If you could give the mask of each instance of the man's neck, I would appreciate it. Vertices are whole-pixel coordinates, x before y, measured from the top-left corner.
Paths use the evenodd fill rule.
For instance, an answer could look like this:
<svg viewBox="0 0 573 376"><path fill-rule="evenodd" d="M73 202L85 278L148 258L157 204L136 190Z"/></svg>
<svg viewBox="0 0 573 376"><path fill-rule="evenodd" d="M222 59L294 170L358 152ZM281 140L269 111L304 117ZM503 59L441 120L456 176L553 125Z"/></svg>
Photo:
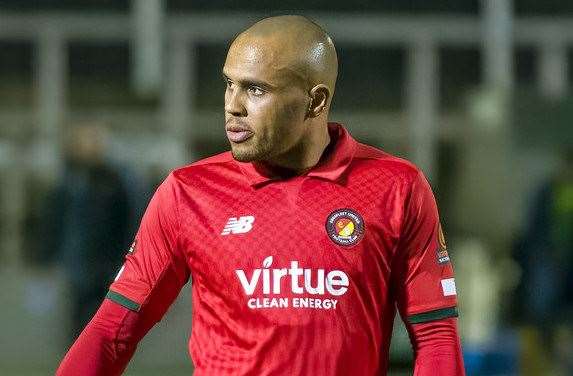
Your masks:
<svg viewBox="0 0 573 376"><path fill-rule="evenodd" d="M290 177L304 174L318 164L326 149L330 143L330 136L328 130L328 125L323 125L318 130L304 139L295 149L291 150L284 157L280 157L273 161L257 162L256 165L274 176L281 177Z"/></svg>

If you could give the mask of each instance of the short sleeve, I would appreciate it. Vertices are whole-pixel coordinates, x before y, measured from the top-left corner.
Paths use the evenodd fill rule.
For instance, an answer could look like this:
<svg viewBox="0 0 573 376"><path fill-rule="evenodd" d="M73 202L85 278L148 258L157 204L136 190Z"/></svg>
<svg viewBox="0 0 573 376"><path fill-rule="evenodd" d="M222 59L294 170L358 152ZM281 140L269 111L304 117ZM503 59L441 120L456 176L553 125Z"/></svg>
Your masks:
<svg viewBox="0 0 573 376"><path fill-rule="evenodd" d="M398 307L403 319L407 322L413 324L457 316L457 302L453 268L449 258L435 200L429 184L420 171L411 184L410 192L405 201L405 208L401 234L393 267L393 280Z"/></svg>
<svg viewBox="0 0 573 376"><path fill-rule="evenodd" d="M147 303L152 292L164 297L162 304L170 305L189 278L188 264L178 242L180 227L177 207L176 182L172 173L159 187L153 196L145 212L132 245L126 254L125 261L112 284L106 297L131 310L138 311Z"/></svg>

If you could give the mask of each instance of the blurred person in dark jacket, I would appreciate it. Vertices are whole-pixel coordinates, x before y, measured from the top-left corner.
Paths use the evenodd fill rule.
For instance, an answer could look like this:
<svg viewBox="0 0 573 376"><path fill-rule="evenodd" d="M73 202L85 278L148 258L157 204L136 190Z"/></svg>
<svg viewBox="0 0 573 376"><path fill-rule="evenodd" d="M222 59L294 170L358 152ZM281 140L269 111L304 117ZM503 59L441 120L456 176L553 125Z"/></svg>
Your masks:
<svg viewBox="0 0 573 376"><path fill-rule="evenodd" d="M107 292L107 288L122 262L128 243L130 219L130 207L127 191L119 171L105 160L105 128L99 124L89 123L71 127L66 143L65 166L63 175L55 188L48 198L43 220L43 232L42 247L45 259L55 261L63 268L69 285L72 320L70 339L77 337L94 313Z"/></svg>
<svg viewBox="0 0 573 376"><path fill-rule="evenodd" d="M528 213L528 223L516 257L523 270L523 277L519 292L525 322L531 324L540 329L545 348L561 357L564 362L571 363L573 355L572 351L571 330L573 323L573 155L573 148L564 152L559 170L541 186L532 199ZM566 367L573 371L572 363Z"/></svg>

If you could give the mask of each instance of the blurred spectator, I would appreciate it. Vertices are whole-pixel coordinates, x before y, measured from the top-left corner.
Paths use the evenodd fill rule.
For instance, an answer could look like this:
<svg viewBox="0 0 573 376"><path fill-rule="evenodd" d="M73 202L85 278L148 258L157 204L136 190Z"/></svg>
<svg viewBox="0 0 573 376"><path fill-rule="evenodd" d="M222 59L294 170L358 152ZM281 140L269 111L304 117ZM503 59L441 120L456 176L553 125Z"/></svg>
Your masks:
<svg viewBox="0 0 573 376"><path fill-rule="evenodd" d="M54 190L48 197L42 221L43 242L41 249L44 260L57 262L63 269L69 284L72 325L71 326L70 341L75 338L93 315L107 292L107 288L120 266L129 242L130 210L128 194L119 171L106 162L104 150L105 142L105 130L100 124L83 124L72 128L66 143L65 168L63 176Z"/></svg>
<svg viewBox="0 0 573 376"><path fill-rule="evenodd" d="M534 325L539 331L541 343L537 346L541 352L549 351L558 357L557 362L566 366L569 372L573 372L573 340L571 335L573 326L573 257L573 148L565 153L559 170L543 184L530 203L528 222L521 240L517 248L516 257L523 270L523 276L518 294L521 302L522 317L525 323Z"/></svg>

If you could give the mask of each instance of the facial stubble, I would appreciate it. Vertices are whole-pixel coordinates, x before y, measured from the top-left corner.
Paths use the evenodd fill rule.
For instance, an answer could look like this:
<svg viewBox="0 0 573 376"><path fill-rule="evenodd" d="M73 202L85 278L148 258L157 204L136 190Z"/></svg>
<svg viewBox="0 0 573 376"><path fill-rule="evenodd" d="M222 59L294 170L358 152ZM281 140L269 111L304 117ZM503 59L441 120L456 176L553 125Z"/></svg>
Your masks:
<svg viewBox="0 0 573 376"><path fill-rule="evenodd" d="M236 144L236 145L231 142L231 152L234 159L240 162L251 162L262 161L266 159L271 153L272 146L263 140L257 142L254 135L252 138L241 144Z"/></svg>

